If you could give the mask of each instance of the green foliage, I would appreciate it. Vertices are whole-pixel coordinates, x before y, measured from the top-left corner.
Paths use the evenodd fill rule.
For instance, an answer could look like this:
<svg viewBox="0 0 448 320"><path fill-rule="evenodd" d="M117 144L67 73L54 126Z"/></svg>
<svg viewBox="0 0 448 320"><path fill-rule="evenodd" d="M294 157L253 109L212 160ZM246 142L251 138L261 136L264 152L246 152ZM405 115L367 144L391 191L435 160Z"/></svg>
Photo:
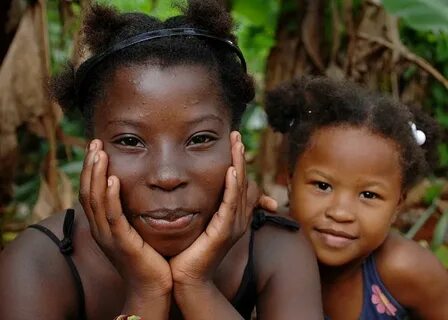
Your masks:
<svg viewBox="0 0 448 320"><path fill-rule="evenodd" d="M279 9L278 1L274 0L254 0L250 1L244 0L233 0L232 13L237 25L236 33L239 41L239 45L245 56L248 63L249 71L254 74L260 83L264 76L267 57L271 48L275 43L275 34Z"/></svg>
<svg viewBox="0 0 448 320"><path fill-rule="evenodd" d="M401 38L404 44L412 51L428 61L448 79L448 32L443 32L435 33L428 31L418 31L411 28L404 23L401 27ZM448 127L448 91L444 86L434 79L430 77L428 85L428 93L424 102L425 109L434 116L441 127L444 137L447 137ZM439 166L438 171L443 173L448 171L448 145L445 138L438 147L439 155ZM415 77L419 77L416 67L410 67L404 74L403 80L408 81Z"/></svg>
<svg viewBox="0 0 448 320"><path fill-rule="evenodd" d="M275 36L278 16L280 8L279 1L273 0L232 0L232 14L237 26L236 32L238 39L238 44L242 51L247 61L249 71L254 77L256 81L258 95L254 104L249 105L247 110L242 120L241 130L247 152L248 158L254 158L259 150L262 136L263 130L267 125L265 114L260 102L260 97L263 90L264 78L266 70L266 64L269 53L271 49L275 44ZM249 165L249 171L256 171L255 166Z"/></svg>
<svg viewBox="0 0 448 320"><path fill-rule="evenodd" d="M444 243L444 239L448 229L448 210L445 210L438 222L434 231L433 239L432 240L431 247L434 249L439 248Z"/></svg>
<svg viewBox="0 0 448 320"><path fill-rule="evenodd" d="M142 12L149 13L151 10L153 6L152 2L148 0L135 0L131 1L125 0L97 0L95 1L102 4L111 5L124 12ZM161 1L164 2L166 1Z"/></svg>
<svg viewBox="0 0 448 320"><path fill-rule="evenodd" d="M431 31L436 32L441 31L448 32L448 0L383 0L383 3L386 9L391 13L403 19L407 25L417 30L424 31Z"/></svg>
<svg viewBox="0 0 448 320"><path fill-rule="evenodd" d="M434 250L434 254L437 256L444 266L444 267L448 269L448 247L444 245L443 245Z"/></svg>
<svg viewBox="0 0 448 320"><path fill-rule="evenodd" d="M62 17L60 16L59 5L59 0L49 0L47 6L48 27L50 51L50 64L52 73L56 73L60 71L70 55L71 56L73 48L73 37L79 26L79 19L74 19L72 25L67 25L65 29L62 24ZM79 5L72 3L70 6L75 15L79 15Z"/></svg>

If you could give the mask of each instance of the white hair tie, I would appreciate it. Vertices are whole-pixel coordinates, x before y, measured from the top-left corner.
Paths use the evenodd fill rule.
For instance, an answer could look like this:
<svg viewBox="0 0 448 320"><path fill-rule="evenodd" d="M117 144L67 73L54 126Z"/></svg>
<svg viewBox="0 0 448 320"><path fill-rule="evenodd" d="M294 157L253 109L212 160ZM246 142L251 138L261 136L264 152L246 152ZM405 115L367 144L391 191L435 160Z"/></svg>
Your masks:
<svg viewBox="0 0 448 320"><path fill-rule="evenodd" d="M426 142L426 137L425 133L421 130L418 130L415 123L411 122L409 122L409 124L411 127L413 135L418 145L421 146Z"/></svg>

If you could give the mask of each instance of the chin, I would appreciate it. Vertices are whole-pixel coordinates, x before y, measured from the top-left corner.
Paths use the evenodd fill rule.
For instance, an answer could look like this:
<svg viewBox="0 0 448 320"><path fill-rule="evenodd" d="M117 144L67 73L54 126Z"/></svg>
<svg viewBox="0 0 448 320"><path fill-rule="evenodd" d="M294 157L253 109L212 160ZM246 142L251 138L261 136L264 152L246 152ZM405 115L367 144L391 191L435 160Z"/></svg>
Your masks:
<svg viewBox="0 0 448 320"><path fill-rule="evenodd" d="M142 221L134 221L133 226L142 238L144 242L148 244L161 255L168 258L179 254L190 246L200 235L204 231L206 226L200 221L197 221L185 229L175 230L155 230Z"/></svg>
<svg viewBox="0 0 448 320"><path fill-rule="evenodd" d="M350 255L346 255L340 252L341 253L333 252L316 252L316 254L319 264L330 267L342 267L350 264L357 260L356 257L354 257Z"/></svg>
<svg viewBox="0 0 448 320"><path fill-rule="evenodd" d="M191 245L194 241L191 241L191 243L187 243L184 241L180 243L173 241L172 241L165 243L161 242L150 244L160 255L166 258L170 258L176 256L182 252Z"/></svg>

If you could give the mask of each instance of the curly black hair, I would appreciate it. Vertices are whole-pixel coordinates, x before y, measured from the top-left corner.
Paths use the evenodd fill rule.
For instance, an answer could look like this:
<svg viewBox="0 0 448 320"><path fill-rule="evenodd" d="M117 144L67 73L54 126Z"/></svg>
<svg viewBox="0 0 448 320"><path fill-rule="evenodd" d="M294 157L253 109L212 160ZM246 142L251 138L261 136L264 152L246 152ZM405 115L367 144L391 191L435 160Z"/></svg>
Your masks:
<svg viewBox="0 0 448 320"><path fill-rule="evenodd" d="M289 172L293 173L297 159L308 147L310 138L316 130L321 128L348 125L358 127L366 127L374 133L395 141L400 150L403 182L402 187L405 192L417 183L437 161L437 145L440 133L436 121L420 109L406 106L385 95L372 92L347 81L337 81L322 77L302 77L283 84L267 93L266 98L266 110L270 124L274 130L284 133L289 133ZM414 137L410 126L411 122L416 124L417 128L425 133L426 141L422 146L418 145Z"/></svg>
<svg viewBox="0 0 448 320"><path fill-rule="evenodd" d="M142 65L148 63L164 67L169 66L195 64L204 66L210 70L210 76L215 78L216 82L221 88L221 95L225 103L231 109L232 127L237 128L247 103L254 99L255 91L252 77L247 74L234 52L221 42L192 36L160 38L144 42L114 53L99 64L83 83L82 91L78 94L75 85L75 66L70 62L63 72L53 78L50 82L50 92L53 98L57 101L64 111L80 109L87 124L87 133L92 135L92 119L96 102L103 97L107 81L119 67L126 66ZM232 32L233 24L230 14L215 0L188 0L187 6L179 6L182 11L181 15L172 17L164 21L142 13L120 13L112 7L95 4L91 6L86 15L83 24L83 35L82 48L86 49L92 56L97 55L116 44L135 35L145 32L169 28L182 28L187 27L205 30L219 37L231 40L236 44L236 39Z"/></svg>

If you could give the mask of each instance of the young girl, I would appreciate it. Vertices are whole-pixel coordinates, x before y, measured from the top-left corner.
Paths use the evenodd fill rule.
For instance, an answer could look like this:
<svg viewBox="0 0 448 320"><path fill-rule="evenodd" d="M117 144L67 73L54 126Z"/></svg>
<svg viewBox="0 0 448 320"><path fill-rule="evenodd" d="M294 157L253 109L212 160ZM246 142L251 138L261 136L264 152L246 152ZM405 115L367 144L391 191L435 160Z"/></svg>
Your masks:
<svg viewBox="0 0 448 320"><path fill-rule="evenodd" d="M119 319L183 319L248 319L255 304L260 319L322 319L317 263L309 245L295 223L280 217L271 217L259 212L254 214L252 229L248 229L257 197L249 194L245 174L244 149L237 128L246 104L254 97L254 86L245 69L244 58L235 43L229 14L213 1L191 0L183 15L171 18L164 22L140 13L119 14L109 7L93 6L84 23L85 45L90 57L78 67L71 67L52 82L52 93L64 109L79 108L86 120L88 132L91 137L81 175L80 198L81 206L29 228L2 252L0 263L0 319L112 319L120 314Z"/></svg>
<svg viewBox="0 0 448 320"><path fill-rule="evenodd" d="M351 84L320 78L303 78L284 85L269 93L267 97L267 111L271 125L280 132L289 133L290 149L289 157L290 169L289 187L291 212L298 220L315 250L319 263L322 286L324 312L331 320L369 319L448 319L448 275L436 258L426 249L390 231L391 226L409 189L419 181L427 166L426 157L431 158L435 143L435 124L431 118L420 113L413 114L407 107L397 103L386 97L369 93Z"/></svg>

